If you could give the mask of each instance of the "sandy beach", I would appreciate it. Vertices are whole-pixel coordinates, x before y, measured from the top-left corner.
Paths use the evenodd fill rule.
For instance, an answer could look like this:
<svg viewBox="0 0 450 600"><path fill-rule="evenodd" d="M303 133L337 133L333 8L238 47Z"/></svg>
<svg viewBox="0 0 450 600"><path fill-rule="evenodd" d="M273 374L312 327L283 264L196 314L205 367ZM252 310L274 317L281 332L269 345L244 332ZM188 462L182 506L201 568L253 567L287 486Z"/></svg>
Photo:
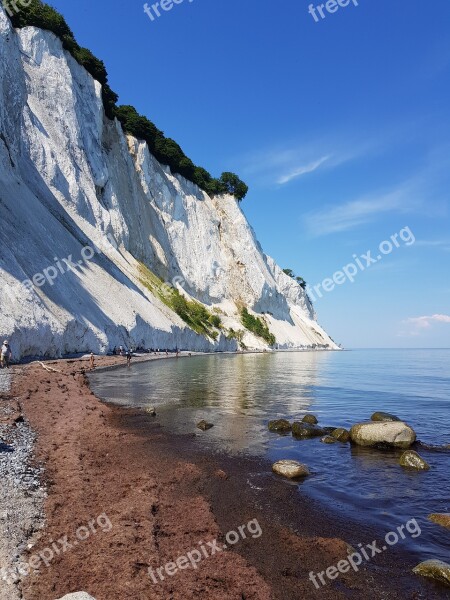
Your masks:
<svg viewBox="0 0 450 600"><path fill-rule="evenodd" d="M39 362L13 368L12 390L2 394L2 406L15 406L10 421L11 427L19 416L36 435L34 466L43 467L42 483L48 492L44 503L45 527L30 528L29 546L22 559L29 567L30 574L8 588L20 592L25 600L55 600L71 592L85 590L97 600L213 598L217 600L251 600L313 598L417 599L445 598L443 590L411 575L412 561L395 550L361 570L340 575L339 579L317 589L309 578L309 572L319 573L349 555L349 544L375 539L377 532L338 521L298 493L296 487L272 476L269 465L259 464L262 475L257 486L248 486L247 473L255 467L253 459L239 459L205 452L192 431L177 437L159 425L157 415L106 405L96 398L88 386L86 358L46 362L47 372ZM96 358L96 365L102 368L125 363L122 357ZM186 556L195 558L189 563L176 560ZM239 539L232 542L228 532L234 532ZM39 554L46 558L36 565Z"/></svg>

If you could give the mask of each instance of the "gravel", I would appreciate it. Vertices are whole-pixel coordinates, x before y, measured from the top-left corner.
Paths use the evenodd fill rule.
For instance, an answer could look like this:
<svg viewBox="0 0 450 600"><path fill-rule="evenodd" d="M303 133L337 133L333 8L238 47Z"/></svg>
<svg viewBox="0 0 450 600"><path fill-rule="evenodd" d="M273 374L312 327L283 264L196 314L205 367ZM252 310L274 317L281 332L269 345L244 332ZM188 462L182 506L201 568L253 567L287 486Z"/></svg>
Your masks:
<svg viewBox="0 0 450 600"><path fill-rule="evenodd" d="M4 395L0 399L0 596L0 600L19 600L23 597L18 586L22 577L18 569L23 563L21 556L31 543L32 539L43 526L44 522L43 505L46 493L40 481L42 473L39 469L31 466L35 436L28 424L21 418L17 419L17 402L5 396L10 389L11 379L10 371L0 370L0 392Z"/></svg>
<svg viewBox="0 0 450 600"><path fill-rule="evenodd" d="M6 369L1 369L0 367L0 393L4 393L9 391L11 382L11 378L10 371Z"/></svg>

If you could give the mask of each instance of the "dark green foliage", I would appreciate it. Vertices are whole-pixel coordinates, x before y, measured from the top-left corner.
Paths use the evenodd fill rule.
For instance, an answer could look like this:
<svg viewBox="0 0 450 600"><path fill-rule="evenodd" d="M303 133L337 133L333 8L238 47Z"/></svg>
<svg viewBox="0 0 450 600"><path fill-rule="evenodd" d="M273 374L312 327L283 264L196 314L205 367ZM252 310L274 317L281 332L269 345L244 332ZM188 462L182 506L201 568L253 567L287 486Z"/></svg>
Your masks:
<svg viewBox="0 0 450 600"><path fill-rule="evenodd" d="M172 290L171 306L176 313L196 332L210 337L214 339L218 338L218 332L210 329L212 327L219 328L222 324L219 316L211 314L205 307L205 306L194 300L188 300L176 290Z"/></svg>
<svg viewBox="0 0 450 600"><path fill-rule="evenodd" d="M300 276L296 276L294 272L291 269L287 268L288 269L283 269L283 272L290 277L296 280L297 283L305 290L307 286L307 284L305 280L301 277Z"/></svg>
<svg viewBox="0 0 450 600"><path fill-rule="evenodd" d="M259 318L250 314L246 308L243 308L241 312L241 320L244 327L259 337L265 340L270 346L274 346L276 342L276 338L270 331L266 324Z"/></svg>
<svg viewBox="0 0 450 600"><path fill-rule="evenodd" d="M217 328L221 328L222 324L221 318L217 315L213 314L209 317L209 321L213 327Z"/></svg>
<svg viewBox="0 0 450 600"><path fill-rule="evenodd" d="M223 172L220 178L220 184L225 192L233 195L240 201L245 197L248 191L248 187L236 174L229 172Z"/></svg>
<svg viewBox="0 0 450 600"><path fill-rule="evenodd" d="M7 11L14 27L19 28L29 26L35 26L52 32L60 38L64 47L102 86L102 95L106 115L112 120L116 116L121 123L124 131L147 142L150 151L158 161L170 167L173 173L178 173L196 184L210 195L219 195L225 193L233 194L240 201L247 195L248 188L234 173L223 173L220 179L214 179L205 169L198 167L186 156L181 148L174 140L165 137L163 133L149 120L138 113L133 106L117 106L118 96L110 87L108 83L108 75L103 61L94 56L90 50L79 46L72 31L67 24L63 16L52 7L40 0L31 0L29 6L20 6L20 10L16 12L12 7Z"/></svg>
<svg viewBox="0 0 450 600"><path fill-rule="evenodd" d="M282 270L284 271L283 272L290 277L293 278L295 277L294 273L291 269L287 268Z"/></svg>
<svg viewBox="0 0 450 600"><path fill-rule="evenodd" d="M301 277L297 276L295 278L298 284L304 289L306 289L307 284L305 280Z"/></svg>

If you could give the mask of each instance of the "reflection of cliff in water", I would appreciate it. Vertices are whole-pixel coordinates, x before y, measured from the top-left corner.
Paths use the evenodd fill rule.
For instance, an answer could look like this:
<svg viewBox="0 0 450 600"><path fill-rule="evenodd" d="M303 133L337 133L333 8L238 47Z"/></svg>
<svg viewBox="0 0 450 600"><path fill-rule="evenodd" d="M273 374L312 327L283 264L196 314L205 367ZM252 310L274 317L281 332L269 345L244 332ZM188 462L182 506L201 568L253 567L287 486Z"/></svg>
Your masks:
<svg viewBox="0 0 450 600"><path fill-rule="evenodd" d="M215 440L232 452L247 450L261 452L268 435L266 424L270 418L285 417L291 419L298 417L314 403L316 398L316 388L319 384L318 368L327 358L327 353L306 352L292 353L206 356L139 364L135 364L131 369L95 374L92 378L94 390L101 397L117 403L144 407L157 406L159 422L175 432L194 432L204 436L205 441ZM205 435L198 432L195 426L200 419L207 419L216 426Z"/></svg>

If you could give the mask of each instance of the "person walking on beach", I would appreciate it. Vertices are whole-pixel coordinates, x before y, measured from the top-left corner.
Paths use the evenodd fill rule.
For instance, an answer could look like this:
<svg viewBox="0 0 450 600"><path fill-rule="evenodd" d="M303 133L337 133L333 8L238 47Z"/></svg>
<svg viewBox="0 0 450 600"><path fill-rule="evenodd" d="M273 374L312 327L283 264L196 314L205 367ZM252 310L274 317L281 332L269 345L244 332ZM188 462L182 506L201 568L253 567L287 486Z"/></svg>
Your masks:
<svg viewBox="0 0 450 600"><path fill-rule="evenodd" d="M130 367L131 363L132 354L130 349L128 349L127 352L126 356L127 360L127 366Z"/></svg>
<svg viewBox="0 0 450 600"><path fill-rule="evenodd" d="M12 353L8 340L5 340L1 348L0 355L0 360L1 368L4 368L5 364L8 369L12 357Z"/></svg>
<svg viewBox="0 0 450 600"><path fill-rule="evenodd" d="M92 371L95 367L95 360L94 355L91 351L90 358L90 368Z"/></svg>

